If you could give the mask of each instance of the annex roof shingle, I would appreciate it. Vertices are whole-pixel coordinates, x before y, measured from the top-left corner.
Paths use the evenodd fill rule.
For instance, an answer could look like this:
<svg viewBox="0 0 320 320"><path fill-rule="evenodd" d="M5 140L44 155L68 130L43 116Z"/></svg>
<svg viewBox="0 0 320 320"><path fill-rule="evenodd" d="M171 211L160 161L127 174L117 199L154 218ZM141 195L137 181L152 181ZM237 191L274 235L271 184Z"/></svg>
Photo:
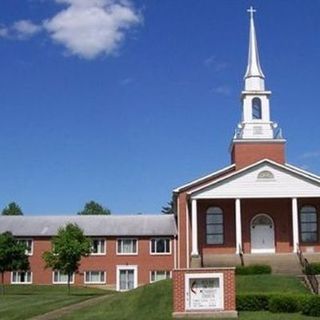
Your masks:
<svg viewBox="0 0 320 320"><path fill-rule="evenodd" d="M0 216L0 233L9 231L16 236L52 236L56 235L59 228L64 226L68 223L76 223L80 228L84 230L85 235L90 236L165 236L177 234L175 219L173 215L139 215L121 216L111 215L109 216L91 215L89 216Z"/></svg>

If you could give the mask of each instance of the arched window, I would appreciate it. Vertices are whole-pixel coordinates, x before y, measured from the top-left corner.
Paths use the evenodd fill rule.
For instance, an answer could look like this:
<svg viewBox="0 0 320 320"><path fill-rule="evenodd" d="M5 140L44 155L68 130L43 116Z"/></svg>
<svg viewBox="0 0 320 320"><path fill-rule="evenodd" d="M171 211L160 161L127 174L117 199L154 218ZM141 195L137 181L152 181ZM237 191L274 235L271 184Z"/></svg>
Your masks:
<svg viewBox="0 0 320 320"><path fill-rule="evenodd" d="M258 98L254 98L252 101L252 119L262 119L262 115L261 100Z"/></svg>
<svg viewBox="0 0 320 320"><path fill-rule="evenodd" d="M217 207L211 207L207 209L206 214L206 243L209 244L223 244L224 240L224 235L223 216L223 212L221 208Z"/></svg>
<svg viewBox="0 0 320 320"><path fill-rule="evenodd" d="M259 179L264 179L262 180L269 179L274 179L274 177L273 173L267 170L264 170L260 172L259 173L257 177Z"/></svg>
<svg viewBox="0 0 320 320"><path fill-rule="evenodd" d="M312 206L303 206L300 211L300 228L301 242L317 242L318 238L318 230L317 213L316 208Z"/></svg>

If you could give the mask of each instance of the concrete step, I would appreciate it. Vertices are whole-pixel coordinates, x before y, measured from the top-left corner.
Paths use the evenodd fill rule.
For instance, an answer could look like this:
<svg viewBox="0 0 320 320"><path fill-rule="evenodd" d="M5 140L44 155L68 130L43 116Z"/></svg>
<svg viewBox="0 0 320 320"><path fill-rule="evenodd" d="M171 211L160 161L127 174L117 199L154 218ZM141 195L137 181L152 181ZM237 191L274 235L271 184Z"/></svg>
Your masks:
<svg viewBox="0 0 320 320"><path fill-rule="evenodd" d="M244 259L245 265L261 264L265 264L270 265L272 269L272 273L276 274L287 275L302 275L302 269L298 258L296 254L290 253L288 254L244 254Z"/></svg>
<svg viewBox="0 0 320 320"><path fill-rule="evenodd" d="M307 259L309 263L320 263L320 253L303 253L303 256Z"/></svg>
<svg viewBox="0 0 320 320"><path fill-rule="evenodd" d="M239 255L235 254L208 254L203 257L203 266L206 267L233 267L241 264L241 263Z"/></svg>

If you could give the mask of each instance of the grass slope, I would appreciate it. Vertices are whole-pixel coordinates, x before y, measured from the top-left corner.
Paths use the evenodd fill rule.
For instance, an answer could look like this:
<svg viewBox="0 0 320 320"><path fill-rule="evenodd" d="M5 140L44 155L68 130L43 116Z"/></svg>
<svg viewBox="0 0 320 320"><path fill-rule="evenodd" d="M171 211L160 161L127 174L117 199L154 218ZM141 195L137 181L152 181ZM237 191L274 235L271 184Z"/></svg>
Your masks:
<svg viewBox="0 0 320 320"><path fill-rule="evenodd" d="M165 280L133 290L129 292L117 294L99 305L92 306L76 311L72 314L60 319L67 320L89 320L93 319L98 320L130 320L134 319L145 320L171 320L172 306L172 285L170 280ZM267 292L271 292L278 293L282 292L309 293L305 287L295 277L285 277L279 276L268 275L264 276L245 276L237 277L237 285L238 293ZM308 317L297 314L275 314L268 312L240 312L240 320L314 320L319 318Z"/></svg>
<svg viewBox="0 0 320 320"><path fill-rule="evenodd" d="M236 283L237 293L245 294L248 293L288 293L311 294L309 290L295 277L290 276L268 275L243 275L236 277Z"/></svg>
<svg viewBox="0 0 320 320"><path fill-rule="evenodd" d="M6 286L6 295L0 295L0 320L23 320L38 315L75 303L103 294L108 294L108 291L90 288L75 287L71 289L71 294L68 296L66 286L44 286L22 285L14 285L10 286Z"/></svg>
<svg viewBox="0 0 320 320"><path fill-rule="evenodd" d="M94 306L76 311L72 315L61 318L71 320L71 319L104 320L106 319L111 320L131 320L135 319L144 320L171 320L172 304L172 284L170 280L165 280L133 290L129 292L122 293L111 297L105 303Z"/></svg>

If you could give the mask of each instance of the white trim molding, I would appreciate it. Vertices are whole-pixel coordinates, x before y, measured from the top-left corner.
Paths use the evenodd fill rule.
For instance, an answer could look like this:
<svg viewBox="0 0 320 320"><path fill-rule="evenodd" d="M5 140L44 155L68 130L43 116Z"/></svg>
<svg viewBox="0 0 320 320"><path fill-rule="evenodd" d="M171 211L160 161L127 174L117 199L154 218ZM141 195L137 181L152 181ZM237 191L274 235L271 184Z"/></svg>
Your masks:
<svg viewBox="0 0 320 320"><path fill-rule="evenodd" d="M242 248L242 230L241 211L241 200L239 199L235 199L235 214L236 232L236 253L239 254L240 252L240 248Z"/></svg>

